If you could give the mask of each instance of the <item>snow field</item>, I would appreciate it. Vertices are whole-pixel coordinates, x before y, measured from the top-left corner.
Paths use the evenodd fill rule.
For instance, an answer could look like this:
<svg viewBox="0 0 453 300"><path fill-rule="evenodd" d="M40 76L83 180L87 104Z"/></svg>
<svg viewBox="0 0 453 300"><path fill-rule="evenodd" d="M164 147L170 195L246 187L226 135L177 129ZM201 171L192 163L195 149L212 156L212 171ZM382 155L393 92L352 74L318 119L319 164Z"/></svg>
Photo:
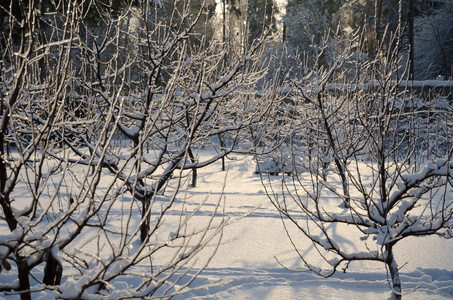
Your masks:
<svg viewBox="0 0 453 300"><path fill-rule="evenodd" d="M188 274L193 274L203 267L212 253L217 252L207 267L190 285L194 290L174 299L387 299L391 294L384 264L363 261L351 263L345 273L339 271L330 278L322 278L312 273L290 271L281 265L294 269L301 267L302 263L287 236L280 216L267 196L259 175L255 174L255 162L251 156L237 155L226 161L228 172L221 172L220 161L199 170L197 186L184 189L177 196L174 206L168 213L159 230L153 237L156 244L168 242L176 234L174 225L179 223L185 212L195 212L195 216L185 230L203 229L213 213L217 203L221 203L214 221L215 225L225 219L230 224L223 229L220 247L216 249L217 239L213 239L194 262L194 267ZM396 259L400 268L403 291L407 294L405 299L453 299L453 241L432 236L406 239L398 243L395 249ZM130 212L136 216L140 204L132 202L129 197L113 200L108 216L110 229L134 231L140 219L133 216L126 225L124 215ZM87 255L97 252L100 244L105 243L108 236L113 244L125 241L114 234L102 234L95 230L86 232L69 251L84 251ZM366 251L365 243L359 239L355 228L333 224L328 229L338 234L340 244L348 249ZM288 230L301 254L309 258L311 263L320 263L312 245L292 226L287 226ZM120 297L125 290L140 283L138 278L124 276L112 281L110 292L111 298ZM171 260L175 253L155 252L151 259L155 265ZM83 279L75 280L71 278L63 282L68 297L72 289L76 291ZM0 284L16 280L15 274L4 270L0 277ZM130 274L146 272L147 260L130 270ZM134 253L141 246L137 238L128 244L129 253ZM98 259L104 260L111 256L112 248L106 247ZM278 188L282 175L269 177L273 187ZM154 204L156 209L168 202L168 197L159 197ZM37 299L48 299L54 295L45 292L34 294ZM33 276L40 278L42 274L43 264L33 270ZM323 199L340 210L337 199ZM66 265L64 275L72 275L71 269ZM183 186L188 186L190 175L183 179ZM17 299L20 297L3 295L8 299ZM101 179L106 181L105 186L110 179L107 175ZM289 207L293 212L297 212L297 207ZM127 260L116 262L118 267ZM67 181L69 193L71 185Z"/></svg>
<svg viewBox="0 0 453 300"><path fill-rule="evenodd" d="M301 262L293 248L282 225L282 221L277 211L271 204L265 192L259 175L254 174L255 164L252 157L236 156L237 160L227 161L228 175L224 192L227 207L225 211L227 217L234 218L240 217L249 212L249 214L225 228L222 244L208 268L198 277L194 284L213 283L225 280L225 285L195 291L176 299L387 299L391 294L384 264L366 261L351 263L345 273L339 271L331 278L322 278L312 273L291 271L282 267L279 262L290 268L297 268L301 266ZM453 241L433 236L428 237L410 237L399 242L395 248L395 256L400 268L403 291L408 294L402 298L409 299L453 299ZM220 194L223 187L225 172L220 172L220 163L199 170L199 181L196 188L189 188L189 193L196 199L210 193L214 195ZM341 235L342 246L354 249L365 249L364 244L355 233L355 228L337 225L330 227ZM300 238L297 245L302 254L317 260L312 245L300 235L297 235L297 230L290 227L291 233ZM275 188L281 180L281 175L269 177ZM335 199L331 199L334 205L338 205Z"/></svg>

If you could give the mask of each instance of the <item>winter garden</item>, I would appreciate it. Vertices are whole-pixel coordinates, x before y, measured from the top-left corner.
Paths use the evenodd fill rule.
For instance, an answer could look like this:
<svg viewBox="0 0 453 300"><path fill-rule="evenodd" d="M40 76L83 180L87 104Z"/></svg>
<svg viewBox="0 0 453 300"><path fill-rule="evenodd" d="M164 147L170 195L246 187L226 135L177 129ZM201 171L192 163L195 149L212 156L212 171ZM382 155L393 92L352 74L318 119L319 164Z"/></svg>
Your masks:
<svg viewBox="0 0 453 300"><path fill-rule="evenodd" d="M452 2L377 1L372 9L363 1L344 2L340 8L329 1L153 1L102 0L60 1L10 1L0 4L1 97L0 224L0 296L9 299L228 299L402 299L453 298L453 190L453 120L451 80L453 24L440 27L435 22L453 15ZM418 50L430 55L431 63L421 59ZM432 70L442 79L426 78ZM359 11L371 13L363 22ZM415 43L431 37L433 43Z"/></svg>

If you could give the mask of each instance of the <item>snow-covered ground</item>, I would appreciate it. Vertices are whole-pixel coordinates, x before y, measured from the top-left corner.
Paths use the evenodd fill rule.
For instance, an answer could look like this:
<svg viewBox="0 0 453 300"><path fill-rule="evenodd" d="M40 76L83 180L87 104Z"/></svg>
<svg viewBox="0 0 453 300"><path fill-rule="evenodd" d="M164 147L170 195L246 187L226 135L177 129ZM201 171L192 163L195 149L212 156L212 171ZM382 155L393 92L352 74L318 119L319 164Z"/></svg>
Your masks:
<svg viewBox="0 0 453 300"><path fill-rule="evenodd" d="M365 262L352 262L346 272L338 272L332 277L325 279L311 273L290 271L281 266L278 261L286 266L297 268L300 262L283 228L281 218L267 197L258 175L254 174L255 164L252 157L236 156L236 160L227 161L228 173L224 194L226 198L226 215L232 218L239 218L250 211L248 215L228 226L225 230L222 244L210 265L198 278L192 286L227 281L225 285L194 291L176 299L385 299L391 296L385 266L379 263ZM403 291L408 294L403 298L410 299L434 299L453 298L453 241L432 236L406 239L398 243L395 250L396 258L400 268ZM221 193L226 173L220 171L220 162L199 171L199 180L196 188L190 188L189 193L195 202L209 194L214 198ZM312 249L312 244L298 245L308 255ZM277 184L281 177L274 176L270 180Z"/></svg>
<svg viewBox="0 0 453 300"><path fill-rule="evenodd" d="M231 223L224 230L221 245L210 264L192 284L194 291L175 297L175 299L387 299L391 294L385 266L379 263L365 262L352 262L345 273L339 271L333 276L326 279L309 272L296 272L285 269L282 265L292 268L302 267L301 261L289 240L282 224L282 219L267 197L259 175L254 173L256 165L252 156L238 155L225 162L229 170L222 173L220 161L198 171L197 187L181 192L181 199L186 191L185 206L189 210L196 207L207 198L207 202L197 214L193 221L199 220L201 228L220 197L225 197L224 213ZM408 294L403 298L410 299L453 299L453 241L434 237L407 238L396 245L396 259L400 267L403 291ZM296 239L299 251L305 256L311 257L314 251L312 244L302 239ZM0 283L12 282L18 275L4 271L0 277ZM337 227L334 230L344 230L343 235L354 237L354 229ZM45 292L34 294L34 299L47 299L52 295ZM277 187L282 177L273 175L269 180ZM351 249L359 246L345 239L341 241ZM42 276L42 267L32 271L36 277ZM118 282L116 288L127 287L126 283ZM171 232L171 216L166 225ZM6 297L10 299L19 299L18 295ZM211 286L207 288L195 289L204 285ZM296 238L298 232L292 231ZM190 272L195 273L196 268Z"/></svg>

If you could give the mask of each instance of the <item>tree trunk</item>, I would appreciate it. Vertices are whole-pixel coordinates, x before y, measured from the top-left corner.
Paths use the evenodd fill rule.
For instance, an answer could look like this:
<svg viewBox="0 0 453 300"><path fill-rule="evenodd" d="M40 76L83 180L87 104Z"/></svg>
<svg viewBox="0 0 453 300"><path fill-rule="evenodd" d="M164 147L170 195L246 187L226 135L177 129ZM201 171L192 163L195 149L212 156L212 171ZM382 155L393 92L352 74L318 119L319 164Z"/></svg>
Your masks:
<svg viewBox="0 0 453 300"><path fill-rule="evenodd" d="M48 256L46 265L44 269L44 274L43 283L47 285L60 285L61 281L63 268L61 263L60 262L57 258L53 256L52 251L52 249L48 249Z"/></svg>
<svg viewBox="0 0 453 300"><path fill-rule="evenodd" d="M145 241L148 235L150 228L150 213L148 213L148 209L150 204L148 199L144 199L142 202L143 211L142 212L142 224L140 228L140 239L143 243Z"/></svg>
<svg viewBox="0 0 453 300"><path fill-rule="evenodd" d="M197 168L195 167L193 168L192 169L192 187L196 187L197 177ZM191 163L195 163L196 162L195 157L190 147L188 149L188 153Z"/></svg>
<svg viewBox="0 0 453 300"><path fill-rule="evenodd" d="M389 244L385 246L385 252L387 253L386 262L391 277L392 283L392 290L395 297L395 299L402 299L401 290L401 282L400 280L398 266L394 258L393 251L393 244Z"/></svg>
<svg viewBox="0 0 453 300"><path fill-rule="evenodd" d="M408 25L408 30L409 50L409 78L410 80L414 80L414 2L413 0L409 0Z"/></svg>
<svg viewBox="0 0 453 300"><path fill-rule="evenodd" d="M222 15L223 19L222 28L222 40L225 45L226 39L226 4L227 6L226 0L223 0L222 3Z"/></svg>
<svg viewBox="0 0 453 300"><path fill-rule="evenodd" d="M154 187L152 192L146 192L145 189L141 191L144 197L140 199L142 202L143 207L142 216L142 223L140 229L140 236L142 243L146 240L150 230L151 226L151 213L149 210L151 203L155 194L158 193L171 178L174 171L178 166L181 162L184 157L184 151L178 155L179 156L174 157L170 164L164 171L164 172L157 181ZM142 181L140 186L146 186ZM136 173L139 174L139 169Z"/></svg>
<svg viewBox="0 0 453 300"><path fill-rule="evenodd" d="M331 128L331 126L328 121L328 117L325 111L324 112L324 107L323 103L321 99L321 93L317 93L317 100L322 116L322 118L329 143L331 149L334 154L334 161L340 176L342 183L343 190L344 196L344 200L346 207L350 207L350 198L347 177L345 173L344 165L341 161L339 155L338 157L338 152L337 148L335 144L336 139L333 135Z"/></svg>
<svg viewBox="0 0 453 300"><path fill-rule="evenodd" d="M9 191L5 190L6 188L6 183L8 179L7 174L6 164L4 163L2 158L0 162L0 193L1 191L0 200L0 204L3 210L5 217L7 223L10 230L13 231L17 228L17 221L10 205ZM0 132L0 144L3 140L3 136ZM3 142L2 145L3 147Z"/></svg>
<svg viewBox="0 0 453 300"><path fill-rule="evenodd" d="M19 284L20 284L19 290L24 292L20 294L21 298L21 300L31 300L29 273L30 271L25 258L18 257L17 265L18 269Z"/></svg>
<svg viewBox="0 0 453 300"><path fill-rule="evenodd" d="M225 145L223 140L221 136L221 134L218 134L221 150L222 151L226 150L225 149ZM221 159L222 165L222 171L225 171L225 158L223 155Z"/></svg>

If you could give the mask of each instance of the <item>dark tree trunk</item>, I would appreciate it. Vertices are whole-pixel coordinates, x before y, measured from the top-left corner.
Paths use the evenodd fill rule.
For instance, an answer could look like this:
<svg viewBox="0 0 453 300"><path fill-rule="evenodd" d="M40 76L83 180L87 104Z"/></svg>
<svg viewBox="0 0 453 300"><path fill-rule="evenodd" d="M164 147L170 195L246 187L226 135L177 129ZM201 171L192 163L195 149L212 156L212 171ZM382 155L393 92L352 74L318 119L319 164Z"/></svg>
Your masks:
<svg viewBox="0 0 453 300"><path fill-rule="evenodd" d="M410 80L414 80L414 10L414 2L413 0L409 0L408 23L408 32L409 52L409 78Z"/></svg>
<svg viewBox="0 0 453 300"><path fill-rule="evenodd" d="M385 250L387 254L386 261L391 278L392 282L392 287L393 295L394 293L396 299L402 299L401 290L401 282L400 280L398 266L394 258L393 251L393 244L389 244L385 246Z"/></svg>
<svg viewBox="0 0 453 300"><path fill-rule="evenodd" d="M192 169L192 187L196 187L197 177L197 168L195 167L193 168ZM190 147L189 146L188 153L191 163L195 163L196 162L195 157Z"/></svg>
<svg viewBox="0 0 453 300"><path fill-rule="evenodd" d="M225 150L225 144L220 134L218 134L221 150L221 151ZM223 155L221 159L222 165L222 171L225 171L225 158Z"/></svg>
<svg viewBox="0 0 453 300"><path fill-rule="evenodd" d="M44 274L43 283L47 285L60 285L62 276L63 268L61 262L53 256L51 249L49 250L48 251L48 256L46 265L44 269Z"/></svg>
<svg viewBox="0 0 453 300"><path fill-rule="evenodd" d="M31 300L30 286L29 275L30 270L27 264L26 259L22 258L19 257L17 263L19 280L20 288L19 286L20 291L24 291L24 292L20 294L21 298L21 300Z"/></svg>
<svg viewBox="0 0 453 300"><path fill-rule="evenodd" d="M143 243L146 240L149 233L150 227L150 213L148 213L149 204L149 200L148 199L144 199L142 202L143 206L142 217L142 224L140 228L140 239Z"/></svg>
<svg viewBox="0 0 453 300"><path fill-rule="evenodd" d="M344 196L344 200L346 207L350 207L350 198L348 184L347 177L345 173L344 165L342 163L338 154L339 153L335 144L336 139L333 135L330 125L328 121L328 117L324 109L323 103L321 99L321 95L319 92L317 95L317 101L321 112L324 125L330 147L334 154L334 161L340 176L342 183L343 190Z"/></svg>

